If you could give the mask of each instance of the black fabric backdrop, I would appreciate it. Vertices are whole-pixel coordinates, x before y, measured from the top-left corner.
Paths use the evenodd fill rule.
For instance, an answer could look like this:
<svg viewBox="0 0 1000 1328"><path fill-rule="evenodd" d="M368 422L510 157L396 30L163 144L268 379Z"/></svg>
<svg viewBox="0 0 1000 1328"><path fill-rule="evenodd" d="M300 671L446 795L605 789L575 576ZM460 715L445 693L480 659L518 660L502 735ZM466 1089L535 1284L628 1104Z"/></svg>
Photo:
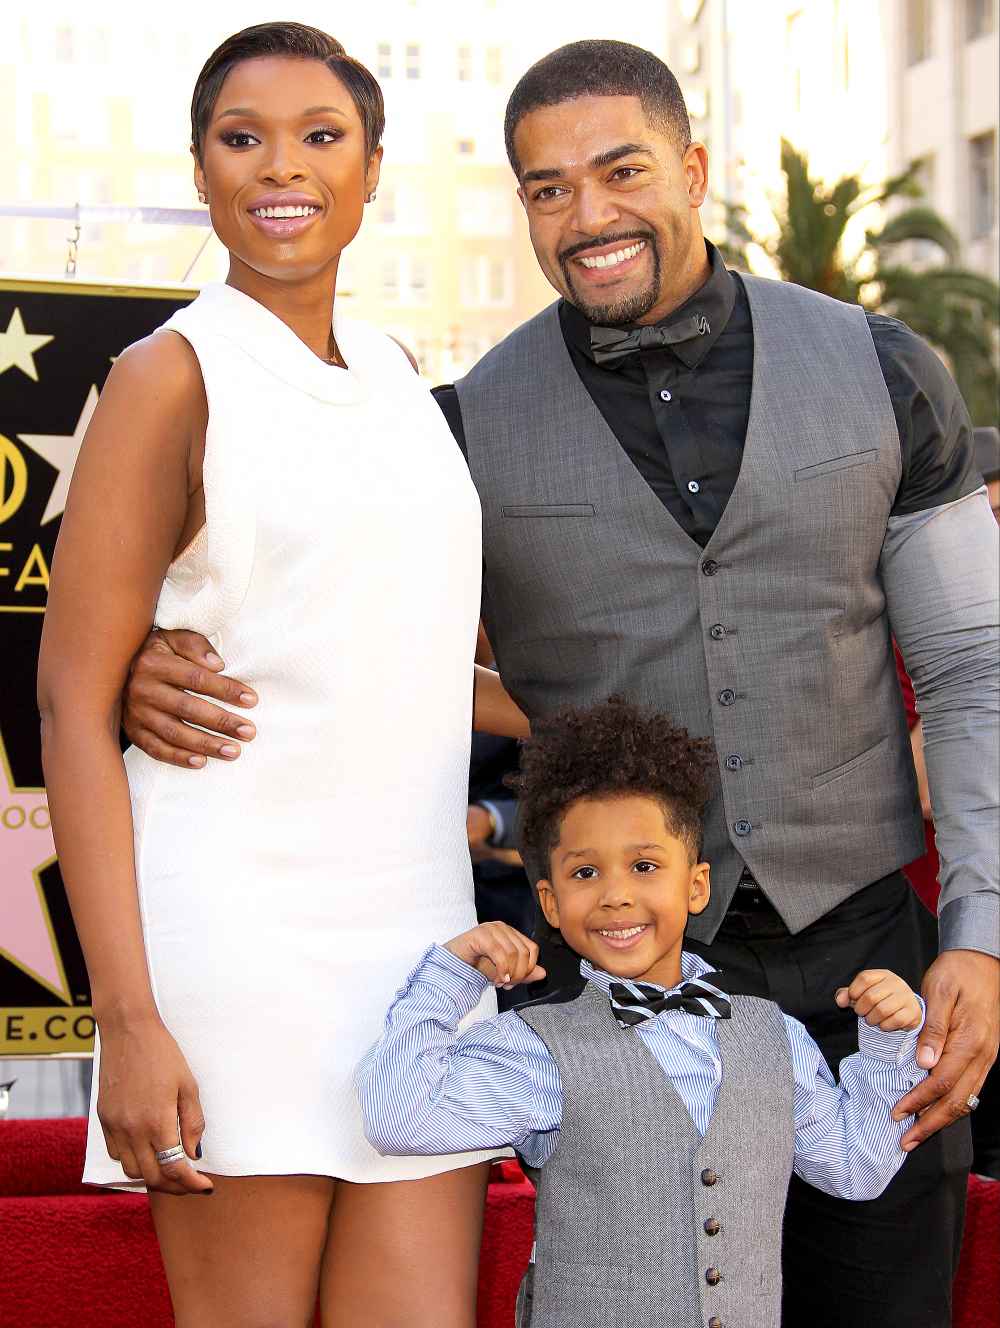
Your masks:
<svg viewBox="0 0 1000 1328"><path fill-rule="evenodd" d="M24 853L12 837L26 832L26 805L37 827L47 822L45 805L22 795L43 786L34 678L52 557L60 523L64 487L77 449L73 440L93 390L100 392L115 356L126 346L150 333L190 299L195 292L79 284L75 282L0 280L0 743L6 751L10 780L0 755L0 1056L90 1050L93 1032L87 976L56 861L38 872L44 904L66 982L61 998L17 959L14 908L23 909L26 895ZM31 437L56 440L40 444L55 464L24 440ZM28 872L42 865L29 860Z"/></svg>

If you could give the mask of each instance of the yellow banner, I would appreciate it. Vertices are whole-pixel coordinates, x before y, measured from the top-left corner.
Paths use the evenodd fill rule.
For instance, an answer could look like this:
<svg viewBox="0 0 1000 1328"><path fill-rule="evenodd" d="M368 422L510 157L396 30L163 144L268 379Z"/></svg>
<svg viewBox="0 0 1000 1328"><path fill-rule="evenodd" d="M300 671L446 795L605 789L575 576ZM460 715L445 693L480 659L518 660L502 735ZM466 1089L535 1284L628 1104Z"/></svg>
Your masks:
<svg viewBox="0 0 1000 1328"><path fill-rule="evenodd" d="M88 1007L58 1007L6 1007L0 1010L0 1057L32 1056L62 1052L93 1053L95 1024L92 1012Z"/></svg>

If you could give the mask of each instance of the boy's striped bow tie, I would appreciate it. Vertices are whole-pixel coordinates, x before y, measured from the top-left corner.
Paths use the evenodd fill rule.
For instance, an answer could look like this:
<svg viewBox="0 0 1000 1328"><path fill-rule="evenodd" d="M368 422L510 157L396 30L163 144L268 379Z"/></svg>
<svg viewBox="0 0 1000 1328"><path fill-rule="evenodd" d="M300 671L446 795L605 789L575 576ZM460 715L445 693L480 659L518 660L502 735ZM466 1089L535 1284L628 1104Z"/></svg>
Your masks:
<svg viewBox="0 0 1000 1328"><path fill-rule="evenodd" d="M663 1011L678 1009L692 1014L725 1019L731 1018L731 1004L729 999L712 986L697 979L691 979L670 993L639 983L634 984L638 996L628 987L619 983L612 983L609 989L611 1006L619 1023L630 1026L655 1017Z"/></svg>

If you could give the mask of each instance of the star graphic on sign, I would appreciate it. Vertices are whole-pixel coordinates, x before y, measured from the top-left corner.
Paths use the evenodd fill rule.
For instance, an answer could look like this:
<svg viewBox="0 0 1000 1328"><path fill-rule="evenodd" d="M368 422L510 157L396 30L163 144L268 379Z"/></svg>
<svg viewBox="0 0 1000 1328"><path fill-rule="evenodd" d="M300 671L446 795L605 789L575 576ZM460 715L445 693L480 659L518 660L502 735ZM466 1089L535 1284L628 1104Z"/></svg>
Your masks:
<svg viewBox="0 0 1000 1328"><path fill-rule="evenodd" d="M34 363L34 353L52 341L53 335L31 334L26 331L19 308L14 308L6 332L0 332L0 375L12 367L17 367L34 381L38 381L38 373Z"/></svg>
<svg viewBox="0 0 1000 1328"><path fill-rule="evenodd" d="M0 904L0 954L67 1003L70 997L40 879L40 873L56 859L45 790L15 786L3 740L0 734Z"/></svg>
<svg viewBox="0 0 1000 1328"><path fill-rule="evenodd" d="M92 385L72 436L29 435L19 434L19 440L30 447L58 470L57 478L49 498L42 520L43 525L63 513L73 472L85 434L97 405L99 396L97 387Z"/></svg>

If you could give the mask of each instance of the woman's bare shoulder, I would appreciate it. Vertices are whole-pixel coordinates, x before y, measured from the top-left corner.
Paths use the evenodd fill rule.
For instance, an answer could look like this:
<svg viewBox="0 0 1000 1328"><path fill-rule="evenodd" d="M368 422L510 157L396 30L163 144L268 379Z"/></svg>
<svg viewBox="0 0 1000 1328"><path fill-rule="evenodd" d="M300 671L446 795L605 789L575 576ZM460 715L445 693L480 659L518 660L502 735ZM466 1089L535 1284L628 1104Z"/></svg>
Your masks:
<svg viewBox="0 0 1000 1328"><path fill-rule="evenodd" d="M191 344L179 333L162 328L126 348L116 360L108 377L107 387L140 388L162 402L177 406L186 397L196 407L205 400L204 382L198 358Z"/></svg>

